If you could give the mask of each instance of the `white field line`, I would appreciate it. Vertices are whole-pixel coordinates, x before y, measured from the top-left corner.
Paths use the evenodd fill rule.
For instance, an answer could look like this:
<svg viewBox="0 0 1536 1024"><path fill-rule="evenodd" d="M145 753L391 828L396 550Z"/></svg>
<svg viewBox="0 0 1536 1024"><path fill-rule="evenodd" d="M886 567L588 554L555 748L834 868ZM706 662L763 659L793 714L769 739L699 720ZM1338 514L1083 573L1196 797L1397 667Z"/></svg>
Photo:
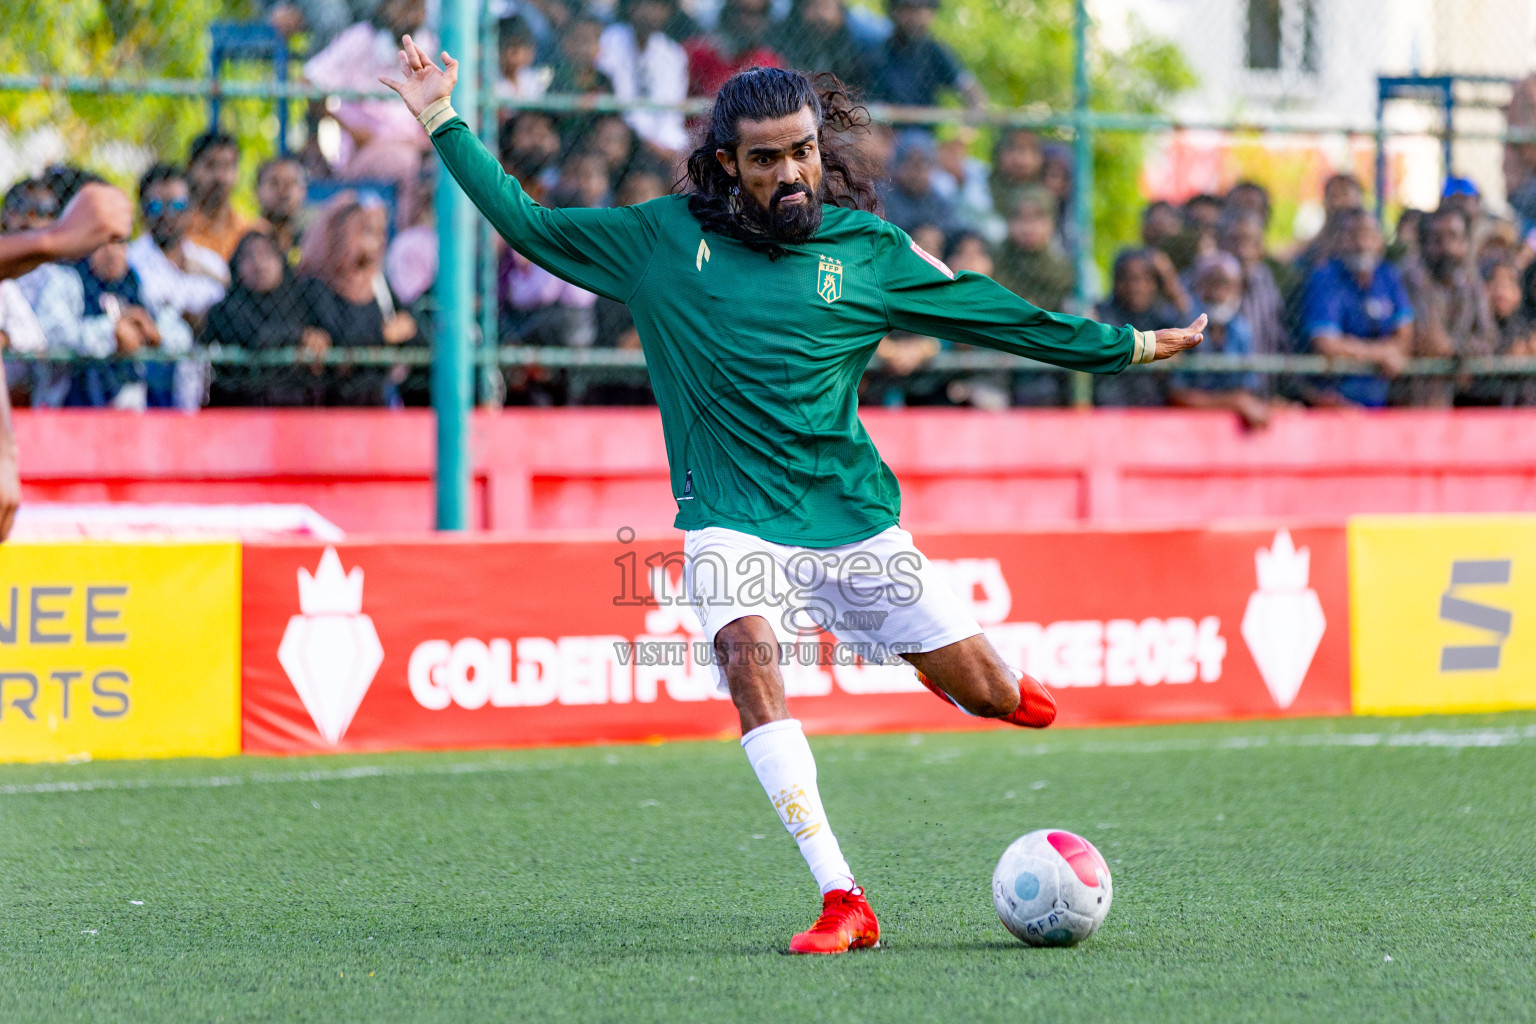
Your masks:
<svg viewBox="0 0 1536 1024"><path fill-rule="evenodd" d="M1069 747L1062 744L1040 744L1020 747L1017 752L1022 754L1079 752L1113 754L1152 754L1168 752L1238 750L1290 747L1334 747L1357 748L1382 747L1423 747L1457 749L1513 746L1536 741L1536 725L1491 729L1431 729L1408 732L1309 733L1227 737L1207 740L1197 738L1161 741L1110 743L1091 742Z"/></svg>
<svg viewBox="0 0 1536 1024"><path fill-rule="evenodd" d="M395 766L363 765L344 768L281 773L261 773L199 777L154 777L134 779L103 779L0 785L0 796L108 790L123 790L236 787L250 785L345 781L366 778L410 776L432 776L525 771L530 765L501 762L481 762L420 766Z"/></svg>
<svg viewBox="0 0 1536 1024"><path fill-rule="evenodd" d="M1435 729L1406 732L1315 733L1118 743L1091 742L1082 744L1040 743L1016 748L1019 754L1071 753L1108 754L1147 754L1296 747L1388 748L1417 747L1452 749L1506 747L1536 742L1536 724L1522 727L1457 730ZM276 773L195 777L153 777L133 779L96 779L0 785L0 796L103 791L188 788L193 789L315 782L344 782L358 779L392 777L424 777L513 772L537 769L542 765L490 761L411 766L361 765L343 768Z"/></svg>

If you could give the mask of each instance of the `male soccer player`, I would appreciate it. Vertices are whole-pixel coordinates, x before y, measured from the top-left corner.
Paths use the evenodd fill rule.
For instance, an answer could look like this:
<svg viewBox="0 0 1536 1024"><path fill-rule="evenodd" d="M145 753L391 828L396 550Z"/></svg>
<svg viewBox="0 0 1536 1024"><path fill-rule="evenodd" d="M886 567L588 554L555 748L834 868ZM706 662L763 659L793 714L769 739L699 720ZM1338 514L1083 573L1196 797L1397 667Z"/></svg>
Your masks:
<svg viewBox="0 0 1536 1024"><path fill-rule="evenodd" d="M87 256L102 244L126 239L132 227L132 206L124 193L110 185L94 182L82 186L55 221L46 227L0 235L0 280L18 277L45 262L76 260ZM12 423L9 396L2 364L0 367L0 542L9 535L20 501L20 490L17 447Z"/></svg>
<svg viewBox="0 0 1536 1024"><path fill-rule="evenodd" d="M619 209L544 209L529 199L449 105L458 65L446 52L440 69L406 36L400 81L385 79L423 124L451 174L511 246L557 276L629 306L642 342L664 428L679 527L685 532L684 586L717 657L716 676L740 713L744 752L821 888L824 908L815 925L789 942L795 953L836 953L877 944L880 928L830 829L816 783L816 765L800 725L787 712L776 647L812 627L830 630L843 643L900 653L934 692L970 714L1041 728L1055 719L1055 703L1039 682L1006 666L965 607L944 587L898 523L899 487L857 418L856 385L879 340L893 329L949 338L1084 370L1115 373L1130 363L1169 357L1200 342L1203 318L1184 330L1141 332L1038 310L986 277L951 270L873 212L874 190L843 135L864 122L838 85L819 90L798 71L755 68L736 74L719 90L706 140L688 159L687 193Z"/></svg>

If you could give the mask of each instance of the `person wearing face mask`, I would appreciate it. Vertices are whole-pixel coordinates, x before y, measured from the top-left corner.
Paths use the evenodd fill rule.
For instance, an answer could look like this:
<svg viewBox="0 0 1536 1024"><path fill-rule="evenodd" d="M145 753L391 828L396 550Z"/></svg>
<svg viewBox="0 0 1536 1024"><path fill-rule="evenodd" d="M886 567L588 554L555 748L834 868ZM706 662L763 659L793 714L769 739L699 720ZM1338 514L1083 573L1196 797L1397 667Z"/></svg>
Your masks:
<svg viewBox="0 0 1536 1024"><path fill-rule="evenodd" d="M1383 261L1384 246L1378 223L1361 209L1341 214L1337 226L1335 255L1308 275L1304 290L1301 339L1303 348L1333 358L1371 363L1379 370L1375 376L1353 374L1304 384L1303 391L1310 405L1382 407L1387 403L1390 381L1404 370L1413 339L1414 310L1397 269Z"/></svg>
<svg viewBox="0 0 1536 1024"><path fill-rule="evenodd" d="M1236 208L1226 211L1218 225L1217 237L1220 250L1230 254L1237 260L1242 276L1242 312L1253 332L1254 350L1262 354L1284 353L1290 351L1291 343L1284 321L1284 301L1281 290L1267 260L1264 245L1264 223L1261 215L1250 210Z"/></svg>
<svg viewBox="0 0 1536 1024"><path fill-rule="evenodd" d="M1242 268L1237 258L1228 253L1218 251L1201 257L1191 269L1191 281L1198 312L1204 312L1210 321L1206 331L1206 343L1212 353L1251 355L1255 351L1251 326L1241 310L1243 287ZM1271 406L1261 395L1263 380L1257 373L1201 372L1173 374L1168 386L1169 404L1176 407L1230 410L1236 413L1246 428L1261 429L1269 426Z"/></svg>
<svg viewBox="0 0 1536 1024"><path fill-rule="evenodd" d="M1420 259L1405 272L1408 292L1416 313L1413 354L1423 357L1477 357L1494 355L1498 336L1482 283L1470 261L1470 237L1468 221L1462 210L1447 206L1428 216L1422 226ZM1407 379L1399 388L1402 405L1449 407L1455 398L1456 383L1451 377Z"/></svg>

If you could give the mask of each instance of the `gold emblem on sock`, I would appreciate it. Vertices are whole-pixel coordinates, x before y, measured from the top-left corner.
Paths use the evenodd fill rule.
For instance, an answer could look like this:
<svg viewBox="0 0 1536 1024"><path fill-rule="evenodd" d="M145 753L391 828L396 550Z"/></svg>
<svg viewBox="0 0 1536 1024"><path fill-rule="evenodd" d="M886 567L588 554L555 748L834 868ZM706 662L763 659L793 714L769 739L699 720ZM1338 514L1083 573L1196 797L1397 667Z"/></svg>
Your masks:
<svg viewBox="0 0 1536 1024"><path fill-rule="evenodd" d="M781 791L773 800L773 804L788 828L808 822L809 814L806 795L798 785Z"/></svg>

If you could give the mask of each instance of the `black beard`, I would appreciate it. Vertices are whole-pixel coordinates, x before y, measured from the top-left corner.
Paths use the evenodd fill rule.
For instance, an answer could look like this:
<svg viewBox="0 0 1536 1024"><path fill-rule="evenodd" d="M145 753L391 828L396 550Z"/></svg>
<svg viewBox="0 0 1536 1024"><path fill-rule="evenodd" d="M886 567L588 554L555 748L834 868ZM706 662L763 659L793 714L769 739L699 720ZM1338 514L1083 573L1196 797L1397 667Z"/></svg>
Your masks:
<svg viewBox="0 0 1536 1024"><path fill-rule="evenodd" d="M1449 282L1455 277L1456 271L1463 261L1448 257L1438 256L1425 261L1432 275L1437 279L1443 282Z"/></svg>
<svg viewBox="0 0 1536 1024"><path fill-rule="evenodd" d="M163 250L167 250L179 244L184 235L184 231L166 228L156 223L152 223L149 228L149 233L158 247Z"/></svg>
<svg viewBox="0 0 1536 1024"><path fill-rule="evenodd" d="M819 190L814 193L804 185L780 186L771 199L768 209L763 209L748 193L740 192L736 206L737 217L746 235L777 245L802 243L810 239L820 227L823 217L822 197ZM805 195L806 201L786 206L782 205L782 199L797 193Z"/></svg>

